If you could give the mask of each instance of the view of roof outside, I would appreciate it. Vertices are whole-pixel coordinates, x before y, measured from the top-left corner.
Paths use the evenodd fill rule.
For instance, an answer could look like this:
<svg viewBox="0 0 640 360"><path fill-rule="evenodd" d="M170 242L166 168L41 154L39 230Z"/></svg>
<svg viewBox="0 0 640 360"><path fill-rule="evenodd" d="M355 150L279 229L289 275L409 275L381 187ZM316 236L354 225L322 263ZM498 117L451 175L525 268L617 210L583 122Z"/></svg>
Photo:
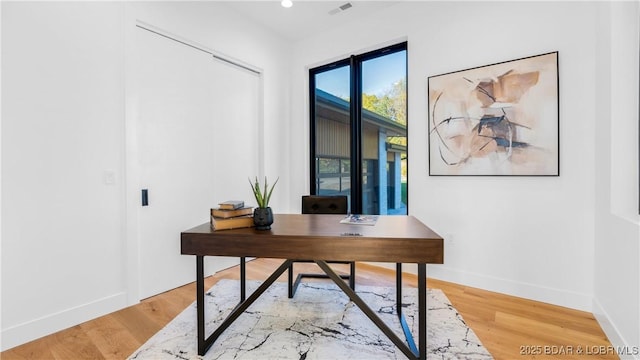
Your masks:
<svg viewBox="0 0 640 360"><path fill-rule="evenodd" d="M406 49L371 59L362 62L362 82L363 160L362 186L363 190L363 213L376 214L406 214L407 195L406 110ZM317 188L317 194L350 194L350 158L348 154L348 123L347 116L350 97L350 66L344 66L315 74L317 103L316 128ZM320 112L318 106L323 108Z"/></svg>

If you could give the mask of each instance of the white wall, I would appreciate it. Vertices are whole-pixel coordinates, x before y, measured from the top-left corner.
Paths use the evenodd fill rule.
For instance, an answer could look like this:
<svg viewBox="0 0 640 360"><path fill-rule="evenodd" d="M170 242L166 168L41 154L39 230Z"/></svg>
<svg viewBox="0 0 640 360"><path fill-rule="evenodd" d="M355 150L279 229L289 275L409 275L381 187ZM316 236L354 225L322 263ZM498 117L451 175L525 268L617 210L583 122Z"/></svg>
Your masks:
<svg viewBox="0 0 640 360"><path fill-rule="evenodd" d="M403 38L408 39L409 73L409 212L417 217L445 237L445 265L429 266L429 276L579 309L590 310L592 305L594 242L594 146L595 116L593 112L595 80L595 30L596 9L593 3L495 2L408 2L398 4L372 17L298 43L294 49L294 89L307 89L307 75L305 68L348 55L360 49L370 49L382 43ZM433 75L559 50L561 160L560 177L429 177L427 165L427 77ZM293 118L307 118L307 94L301 91L292 93ZM306 137L308 126L304 124L291 124L295 148L308 148ZM305 173L308 167L304 152L291 155L292 173ZM293 195L305 193L307 182L299 181Z"/></svg>
<svg viewBox="0 0 640 360"><path fill-rule="evenodd" d="M124 252L124 200L123 193L124 129L122 119L124 111L123 54L120 5L111 3L69 3L62 7L53 3L10 3L2 2L2 176L2 324L3 346L7 348L29 339L72 325L125 305L124 270L121 265ZM104 177L107 172L115 173L114 184L107 184Z"/></svg>
<svg viewBox="0 0 640 360"><path fill-rule="evenodd" d="M137 217L128 204L138 202L139 193L126 197L136 167L126 161L130 137L127 117L132 115L127 75L132 32L135 19L139 19L261 68L264 72L264 123L266 128L265 157L268 176L281 176L279 186L288 186L287 139L274 136L288 120L285 95L288 91L288 63L290 48L287 43L238 15L223 4L207 2L172 3L68 2L2 2L2 222L2 350L118 309L137 300ZM274 193L273 206L278 211L287 211L287 192ZM114 184L108 182L109 174L115 174ZM240 181L244 181L249 174L242 174Z"/></svg>
<svg viewBox="0 0 640 360"><path fill-rule="evenodd" d="M594 143L597 148L595 162L596 196L594 284L594 297L593 312L614 345L632 347L640 343L640 266L638 260L640 253L640 232L638 212L638 169L639 77L638 73L640 38L639 31L640 7L637 2L618 3L600 3L598 9L600 17L596 58L598 68L595 111L598 120Z"/></svg>

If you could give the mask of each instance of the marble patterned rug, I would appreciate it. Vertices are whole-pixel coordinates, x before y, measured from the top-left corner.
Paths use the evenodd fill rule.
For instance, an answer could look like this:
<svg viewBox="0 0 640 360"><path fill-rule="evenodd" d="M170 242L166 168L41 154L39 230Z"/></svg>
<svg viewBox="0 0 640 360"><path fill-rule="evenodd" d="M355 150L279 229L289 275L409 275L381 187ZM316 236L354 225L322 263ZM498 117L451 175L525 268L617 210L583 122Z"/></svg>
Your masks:
<svg viewBox="0 0 640 360"><path fill-rule="evenodd" d="M288 299L286 283L276 282L223 333L204 356L197 356L196 335L196 304L192 304L132 354L128 359L308 359L407 359L396 347L334 283L326 282L301 283L293 299ZM427 300L428 314L427 359L493 359L441 290L429 289ZM206 327L209 335L237 303L239 299L239 280L221 280L205 295ZM356 285L356 293L404 340L403 333L395 312L395 288L364 286ZM417 340L417 288L403 288L403 306L406 319ZM258 282L248 281L247 294L259 286Z"/></svg>

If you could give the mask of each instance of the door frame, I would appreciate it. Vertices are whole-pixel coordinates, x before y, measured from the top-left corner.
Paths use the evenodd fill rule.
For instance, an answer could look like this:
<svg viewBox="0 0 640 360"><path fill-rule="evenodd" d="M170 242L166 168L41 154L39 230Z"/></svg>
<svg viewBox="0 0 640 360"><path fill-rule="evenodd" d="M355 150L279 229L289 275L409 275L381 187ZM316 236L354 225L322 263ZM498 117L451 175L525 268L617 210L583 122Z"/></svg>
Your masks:
<svg viewBox="0 0 640 360"><path fill-rule="evenodd" d="M214 60L218 60L257 74L258 78L258 157L258 177L264 177L265 171L264 166L265 162L264 155L265 144L264 137L264 69L220 52L176 34L137 19L131 11L125 11L125 15L123 35L125 44L123 56L124 60L125 112L125 135L125 173L123 177L125 182L125 227L124 231L125 267L124 272L126 288L127 306L139 303L141 299L140 289L141 285L141 227L140 223L141 199L140 189L142 185L140 171L140 148L137 140L139 88L136 79L136 59L139 54L136 44L136 31L146 30L193 48L210 54ZM178 233L175 241L179 241Z"/></svg>

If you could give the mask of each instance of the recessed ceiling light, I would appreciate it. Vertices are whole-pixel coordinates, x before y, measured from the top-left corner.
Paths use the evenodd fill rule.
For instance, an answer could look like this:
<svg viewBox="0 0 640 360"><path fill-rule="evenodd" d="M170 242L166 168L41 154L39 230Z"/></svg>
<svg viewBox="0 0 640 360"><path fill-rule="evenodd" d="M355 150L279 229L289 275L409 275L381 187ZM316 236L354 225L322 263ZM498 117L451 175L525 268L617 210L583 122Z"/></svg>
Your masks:
<svg viewBox="0 0 640 360"><path fill-rule="evenodd" d="M282 6L286 8L288 8L292 7L293 4L291 0L282 0L281 3Z"/></svg>

